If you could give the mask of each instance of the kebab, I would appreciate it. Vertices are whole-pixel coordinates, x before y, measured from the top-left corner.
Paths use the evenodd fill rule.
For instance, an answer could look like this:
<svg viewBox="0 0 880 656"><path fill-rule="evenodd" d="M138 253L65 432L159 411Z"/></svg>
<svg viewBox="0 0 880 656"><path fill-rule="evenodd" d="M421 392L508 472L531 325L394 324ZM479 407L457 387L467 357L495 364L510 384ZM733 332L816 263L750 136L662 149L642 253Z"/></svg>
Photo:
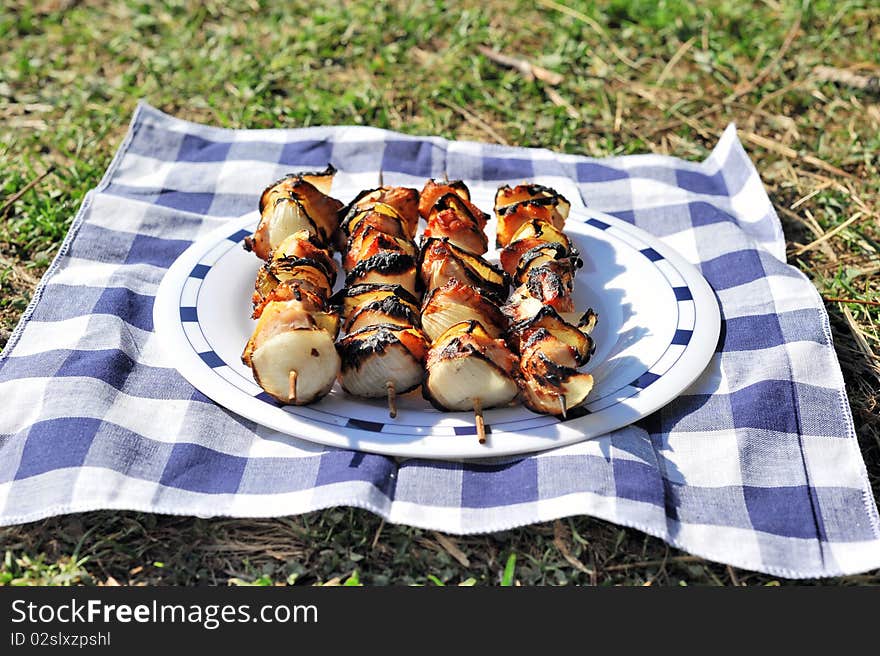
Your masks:
<svg viewBox="0 0 880 656"><path fill-rule="evenodd" d="M501 310L510 320L508 340L519 356L518 381L524 405L535 412L565 416L569 409L583 403L593 386L592 376L577 369L589 361L596 348L590 335L598 317L591 309L580 315L574 312L572 294L575 271L583 265L578 253L562 230L570 209L569 201L553 190L540 185L525 184L514 187L504 186L498 190L495 200L495 212L498 219L497 245L502 248L500 259L503 268L517 286Z"/></svg>
<svg viewBox="0 0 880 656"><path fill-rule="evenodd" d="M384 185L380 179L380 187L362 192L341 213L339 241L343 255L343 265L346 271L345 287L331 299L341 311L345 336L336 344L342 363L339 379L344 390L357 396L372 398L387 396L390 417L397 417L396 396L420 386L424 376L424 364L428 344L420 325L419 309L421 284L417 273L418 251L414 239L418 226L418 190Z"/></svg>
<svg viewBox="0 0 880 656"><path fill-rule="evenodd" d="M469 191L462 181L429 181L421 193L419 209L427 224L420 257L419 270L423 285L429 290L422 306L421 317L425 332L432 341L426 360L426 377L423 386L423 396L440 410L474 411L479 442L486 442L483 409L507 405L517 396L517 359L501 337L507 329L507 319L498 306L507 296L510 278L508 274L482 257L488 247L484 230L488 216L471 203Z"/></svg>
<svg viewBox="0 0 880 656"><path fill-rule="evenodd" d="M339 331L340 317L328 302L337 274L330 248L337 226L337 215L343 204L328 195L335 170L331 165L324 172L290 174L266 188L259 200L260 221L254 235L245 239L245 248L265 261L258 273L253 296L254 316L258 321L242 355L242 361L251 368L256 382L270 395L283 403L302 405L316 401L328 393L335 382L341 363L334 342Z"/></svg>

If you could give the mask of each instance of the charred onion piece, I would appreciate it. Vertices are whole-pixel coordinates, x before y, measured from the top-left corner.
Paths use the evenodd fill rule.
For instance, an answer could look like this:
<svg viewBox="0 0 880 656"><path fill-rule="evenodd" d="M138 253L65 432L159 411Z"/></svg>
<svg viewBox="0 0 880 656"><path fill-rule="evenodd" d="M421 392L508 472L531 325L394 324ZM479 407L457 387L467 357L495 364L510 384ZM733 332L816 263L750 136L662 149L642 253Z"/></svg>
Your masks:
<svg viewBox="0 0 880 656"><path fill-rule="evenodd" d="M387 294L382 298L371 301L359 306L350 313L344 325L344 330L349 334L373 325L382 324L396 325L403 327L420 327L420 320L417 308L413 305L392 294Z"/></svg>
<svg viewBox="0 0 880 656"><path fill-rule="evenodd" d="M392 284L359 284L345 287L331 297L330 304L341 306L343 316L347 318L359 307L371 302L383 299L388 296L394 296L414 308L418 307L419 301L413 294L401 286Z"/></svg>
<svg viewBox="0 0 880 656"><path fill-rule="evenodd" d="M417 329L385 324L380 324L359 330L348 335L338 342L337 347L342 363L340 381L343 389L354 395L371 398L385 397L388 393L388 382L392 384L397 395L414 389L422 382L424 375L423 365L428 345L423 333Z"/></svg>
<svg viewBox="0 0 880 656"><path fill-rule="evenodd" d="M271 251L277 248L284 239L295 232L306 230L322 245L328 245L338 225L338 212L342 205L339 201L328 196L308 180L312 180L324 188L329 189L327 178L331 178L336 170L329 166L326 172L315 174L290 174L265 189L261 196L259 205L261 220L253 236L245 240L245 246L262 259L268 259Z"/></svg>
<svg viewBox="0 0 880 656"><path fill-rule="evenodd" d="M471 320L477 320L492 338L498 338L505 331L507 320L495 302L481 293L478 289L451 277L442 287L433 289L426 297L423 304L421 314L423 330L432 341L437 339L453 325Z"/></svg>
<svg viewBox="0 0 880 656"><path fill-rule="evenodd" d="M417 278L416 263L412 256L397 252L383 252L358 262L346 276L345 286L370 283L375 284L395 284L400 285L413 295L417 293L418 282Z"/></svg>
<svg viewBox="0 0 880 656"><path fill-rule="evenodd" d="M443 410L463 411L509 405L517 395L518 388L514 378L518 361L502 339L493 339L477 321L467 321L452 326L435 341L428 353L426 365L427 374L423 388L423 396L437 408Z"/></svg>
<svg viewBox="0 0 880 656"><path fill-rule="evenodd" d="M334 341L339 325L339 316L335 313L310 311L307 305L296 300L267 303L242 356L242 361L252 368L255 380L269 394L283 403L305 404L313 402L329 392L339 371L340 361L334 346Z"/></svg>
<svg viewBox="0 0 880 656"><path fill-rule="evenodd" d="M510 325L509 333L512 345L522 354L524 345L528 343L534 332L542 329L564 344L572 348L577 366L587 363L595 350L595 345L590 335L561 317L553 307L544 305L532 318Z"/></svg>
<svg viewBox="0 0 880 656"><path fill-rule="evenodd" d="M506 298L509 287L509 278L504 271L479 256L467 252L451 243L446 239L429 238L423 242L420 257L419 270L422 282L426 290L442 286L452 277L478 288L482 293L500 301Z"/></svg>
<svg viewBox="0 0 880 656"><path fill-rule="evenodd" d="M563 280L572 280L575 270L584 266L576 251L569 255L561 244L555 243L547 243L530 249L522 255L513 274L513 280L516 285L526 283L530 277L532 271L542 267L554 272Z"/></svg>
<svg viewBox="0 0 880 656"><path fill-rule="evenodd" d="M334 340L338 334L340 322L339 314L332 311L315 311L310 304L296 299L284 301L273 301L266 305L242 354L242 362L251 367L252 354L266 341L279 334L292 330L316 329L326 331Z"/></svg>

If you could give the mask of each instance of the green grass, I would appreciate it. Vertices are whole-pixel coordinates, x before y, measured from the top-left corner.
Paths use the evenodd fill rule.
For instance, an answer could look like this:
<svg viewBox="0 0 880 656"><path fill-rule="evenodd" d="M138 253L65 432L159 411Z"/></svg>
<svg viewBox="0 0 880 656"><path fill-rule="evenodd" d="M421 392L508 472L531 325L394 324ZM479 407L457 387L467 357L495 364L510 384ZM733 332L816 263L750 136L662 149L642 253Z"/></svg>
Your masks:
<svg viewBox="0 0 880 656"><path fill-rule="evenodd" d="M302 3L208 2L192 13L188 3L42 1L5 3L0 16L0 197L7 198L52 166L53 172L10 207L0 222L0 347L5 343L87 190L95 186L109 163L139 97L183 118L231 127L270 127L327 124L366 124L412 133L534 146L598 156L654 151L692 159L704 158L727 123L735 120L784 223L792 263L808 273L824 296L869 301L878 299L880 97L813 79L815 65L851 67L877 76L880 11L874 2L712 2L700 6L676 1L618 0L608 3L570 3L576 14L527 2ZM89 513L0 530L1 583L300 584L711 584L775 584L773 577L730 569L682 554L641 533L582 517L485 536L443 539L430 532L385 524L365 511L336 509L274 520L203 520L121 512ZM879 308L835 301L827 304L861 444L875 493L880 492ZM556 92L570 107L555 105L543 84L498 67L476 52L477 45L488 45L563 74ZM796 250L860 212L863 217L817 247L795 256ZM879 573L830 583L880 582Z"/></svg>

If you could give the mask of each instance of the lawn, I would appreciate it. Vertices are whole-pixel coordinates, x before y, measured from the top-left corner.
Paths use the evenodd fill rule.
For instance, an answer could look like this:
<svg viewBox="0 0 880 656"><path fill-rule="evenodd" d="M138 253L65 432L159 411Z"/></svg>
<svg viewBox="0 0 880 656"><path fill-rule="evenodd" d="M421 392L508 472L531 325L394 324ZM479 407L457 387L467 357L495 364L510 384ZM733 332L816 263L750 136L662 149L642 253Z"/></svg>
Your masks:
<svg viewBox="0 0 880 656"><path fill-rule="evenodd" d="M541 147L593 156L656 152L697 160L706 156L727 123L735 121L783 222L791 263L807 273L825 298L861 446L876 496L880 488L880 337L878 333L880 90L880 9L876 2L709 2L618 0L603 3L511 2L276 3L244 2L161 3L59 0L13 1L0 10L0 320L0 348L4 345L87 191L97 184L121 140L138 98L183 118L229 127L289 127L329 124L363 124L418 134ZM682 553L638 532L584 516L490 535L457 538L385 523L362 510L334 509L271 520L208 520L123 512L93 512L0 530L0 583L175 584L391 583L418 584L777 585L786 581L713 563ZM559 74L554 85L499 66L477 49L486 45ZM880 583L880 572L823 583Z"/></svg>

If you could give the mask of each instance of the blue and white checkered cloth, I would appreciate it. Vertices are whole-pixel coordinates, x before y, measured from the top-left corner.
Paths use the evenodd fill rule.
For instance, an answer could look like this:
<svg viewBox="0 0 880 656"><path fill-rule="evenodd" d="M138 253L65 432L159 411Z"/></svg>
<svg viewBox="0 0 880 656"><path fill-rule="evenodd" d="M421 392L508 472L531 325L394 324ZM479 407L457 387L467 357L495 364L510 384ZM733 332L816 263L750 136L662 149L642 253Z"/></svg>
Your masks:
<svg viewBox="0 0 880 656"><path fill-rule="evenodd" d="M782 230L757 174L730 126L706 162L694 163L652 154L598 160L549 152L407 136L365 127L232 131L183 122L142 104L135 113L128 135L98 188L88 194L66 239L0 359L0 524L23 523L56 514L110 508L205 516L269 516L294 514L337 505L364 507L392 521L454 533L494 531L575 514L590 514L660 537L672 545L710 559L786 577L815 577L854 573L880 567L880 523L856 437L824 307L812 283L785 262ZM192 242L227 219L254 210L262 186L291 170L320 169L330 160L343 180L373 184L379 167L393 183L419 186L431 175L512 184L534 176L550 176L576 184L586 203L654 233L700 268L717 293L723 316L722 341L707 371L685 394L652 416L602 438L499 464L464 464L392 458L322 447L275 434L214 404L181 378L153 332L152 303L165 269Z"/></svg>

